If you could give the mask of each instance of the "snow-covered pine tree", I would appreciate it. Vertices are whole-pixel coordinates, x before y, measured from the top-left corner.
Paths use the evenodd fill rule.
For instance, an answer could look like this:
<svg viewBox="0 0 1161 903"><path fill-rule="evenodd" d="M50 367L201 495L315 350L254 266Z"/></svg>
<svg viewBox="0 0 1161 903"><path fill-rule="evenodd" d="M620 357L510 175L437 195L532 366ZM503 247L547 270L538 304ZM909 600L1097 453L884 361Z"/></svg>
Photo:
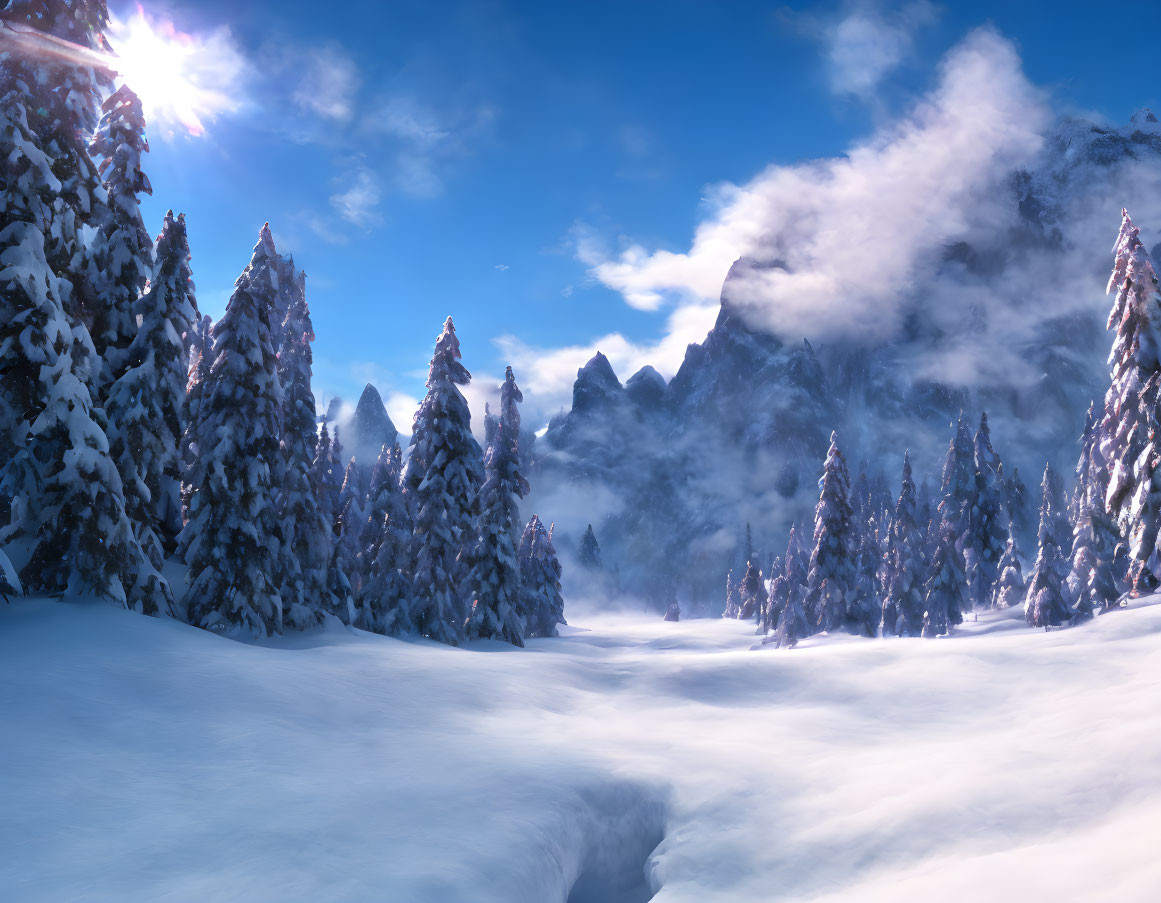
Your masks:
<svg viewBox="0 0 1161 903"><path fill-rule="evenodd" d="M333 462L333 447L327 420L324 418L318 434L311 471L311 479L320 512L332 529L332 536L329 541L333 546L333 526L339 514L338 499L338 491L341 487L336 487L332 478Z"/></svg>
<svg viewBox="0 0 1161 903"><path fill-rule="evenodd" d="M785 565L782 556L776 556L770 568L769 586L765 598L760 599L760 613L758 627L759 635L767 635L777 621L771 622L771 614L778 606L778 601L781 596L785 582Z"/></svg>
<svg viewBox="0 0 1161 903"><path fill-rule="evenodd" d="M353 598L357 597L363 578L359 565L359 555L361 551L362 534L368 515L366 492L361 485L363 473L353 456L348 460L339 494L340 517L336 520L334 531L336 548L342 546L340 555Z"/></svg>
<svg viewBox="0 0 1161 903"><path fill-rule="evenodd" d="M470 555L470 568L467 580L472 606L466 629L470 638L496 638L522 647L528 618L534 613L524 610L525 597L521 587L521 570L515 545L519 522L518 500L529 493L529 484L522 471L519 444L520 419L517 404L524 399L509 365L501 392L501 413L485 458L485 479L479 495L479 516L477 521L475 546Z"/></svg>
<svg viewBox="0 0 1161 903"><path fill-rule="evenodd" d="M1006 475L1002 484L1008 518L1014 529L1017 537L1020 542L1033 538L1036 526L1032 518L1032 512L1026 485L1021 480L1018 467L1014 467L1010 476Z"/></svg>
<svg viewBox="0 0 1161 903"><path fill-rule="evenodd" d="M1039 627L1056 626L1068 620L1072 614L1067 597L1066 578L1068 567L1064 546L1066 533L1067 519L1061 523L1060 508L1064 505L1058 478L1053 470L1046 466L1043 480L1037 555L1034 569L1028 581L1025 605L1025 617L1029 624Z"/></svg>
<svg viewBox="0 0 1161 903"><path fill-rule="evenodd" d="M952 525L944 521L931 564L924 595L924 610L921 633L925 638L946 634L963 621L962 612L968 609L971 603L964 571L963 558L957 547L958 538Z"/></svg>
<svg viewBox="0 0 1161 903"><path fill-rule="evenodd" d="M184 352L181 336L196 313L189 301L188 285L181 285L180 271L188 259L184 221L175 221L170 211L158 242L166 257L157 259L156 280L151 280L149 290L132 304L129 314L139 326L123 356L118 356L112 343L107 346L118 366L112 372L116 381L108 388L106 404L111 451L122 479L127 512L133 522L136 535L154 568L160 570L164 553L173 549L181 518L179 488L175 479L179 471L179 448L182 436L181 420L187 377L183 364Z"/></svg>
<svg viewBox="0 0 1161 903"><path fill-rule="evenodd" d="M101 365L96 374L100 397L104 403L108 387L131 365L129 348L138 332L138 316L142 313L138 301L154 270L154 247L141 216L139 196L152 194L152 188L142 168L142 155L149 151L141 102L129 87L123 85L103 102L100 123L89 149L100 161L99 172L108 196L107 206L100 208L103 215L86 255L86 280L98 303L92 314L91 336ZM183 321L175 324L177 342L194 311L183 311ZM133 480L132 473L127 478L127 492Z"/></svg>
<svg viewBox="0 0 1161 903"><path fill-rule="evenodd" d="M210 316L203 316L192 328L187 340L188 365L186 386L181 412L180 467L181 471L180 496L182 528L188 521L192 496L200 482L199 432L201 427L201 411L213 358L212 322ZM184 559L185 550L178 538L178 555Z"/></svg>
<svg viewBox="0 0 1161 903"><path fill-rule="evenodd" d="M356 573L359 551L357 539L361 532L362 524L361 512L353 498L347 498L333 526L334 541L327 573L327 606L346 624L354 623L357 618L356 607L356 588L359 583Z"/></svg>
<svg viewBox="0 0 1161 903"><path fill-rule="evenodd" d="M9 602L11 596L21 596L23 593L17 573L6 553L0 548L0 596L5 602Z"/></svg>
<svg viewBox="0 0 1161 903"><path fill-rule="evenodd" d="M600 549L592 525L588 524L579 546L579 564L584 568L590 570L602 570L602 565Z"/></svg>
<svg viewBox="0 0 1161 903"><path fill-rule="evenodd" d="M1010 528L1007 544L999 565L1000 576L995 588L992 606L998 608L1006 608L1024 601L1026 594L1026 589L1015 532Z"/></svg>
<svg viewBox="0 0 1161 903"><path fill-rule="evenodd" d="M752 562L748 562L738 591L739 603L738 618L745 620L755 617L764 594L761 576L759 571Z"/></svg>
<svg viewBox="0 0 1161 903"><path fill-rule="evenodd" d="M273 316L276 287L274 269L277 254L268 225L263 226L250 263L237 281L223 317L214 326L214 358L201 409L199 484L193 494L183 544L190 569L186 597L189 622L204 629L225 633L243 631L260 637L282 630L281 605L274 570L281 558L273 485L274 470L278 466L282 393L278 377Z"/></svg>
<svg viewBox="0 0 1161 903"><path fill-rule="evenodd" d="M400 486L402 459L400 447L396 441L390 448L385 445L372 472L368 506L369 512L364 535L360 566L365 579L358 598L357 626L374 632L395 635L411 632L415 627L410 621L411 570L408 555L412 532L410 518Z"/></svg>
<svg viewBox="0 0 1161 903"><path fill-rule="evenodd" d="M881 632L905 636L917 636L921 633L924 607L923 594L927 569L926 538L916 522L916 493L909 452L905 453L900 493L893 518L890 545L889 577L883 602Z"/></svg>
<svg viewBox="0 0 1161 903"><path fill-rule="evenodd" d="M1157 406L1149 396L1154 396L1161 367L1161 301L1156 271L1136 228L1126 210L1122 210L1122 223L1114 251L1114 264L1107 291L1116 293L1107 328L1117 330L1109 358L1110 382L1099 427L1098 451L1110 474L1105 500L1106 511L1115 518L1128 543L1130 591L1136 594L1152 591L1161 580L1157 541L1161 502L1161 474L1156 474L1158 458L1154 437L1160 435Z"/></svg>
<svg viewBox="0 0 1161 903"><path fill-rule="evenodd" d="M410 619L423 634L453 645L459 641L466 618L459 553L471 536L471 522L480 480L480 449L470 430L470 411L459 387L470 382L470 374L460 361L460 348L451 317L447 318L436 344L427 379L427 393L415 416L410 453L404 475L404 490L409 502L414 528L412 561L415 569Z"/></svg>
<svg viewBox="0 0 1161 903"><path fill-rule="evenodd" d="M819 483L820 497L815 512L812 552L808 569L806 611L808 621L818 625L821 612L821 589L824 579L829 581L828 590L832 597L845 600L854 594L858 541L850 501L850 481L844 457L838 445L837 434L832 432L829 448Z"/></svg>
<svg viewBox="0 0 1161 903"><path fill-rule="evenodd" d="M521 573L512 536L518 527L518 501L528 492L528 484L520 470L517 437L508 435L508 425L501 418L485 458L485 479L481 491L476 544L470 557L471 568L467 579L473 605L467 622L467 635L473 639L495 638L523 647L526 625L525 598L521 586Z"/></svg>
<svg viewBox="0 0 1161 903"><path fill-rule="evenodd" d="M737 618L740 610L739 592L740 588L740 581L735 582L732 568L727 574L725 604L722 616L724 618Z"/></svg>
<svg viewBox="0 0 1161 903"><path fill-rule="evenodd" d="M534 515L525 529L521 542L521 577L525 595L527 616L526 637L550 637L558 635L557 626L566 624L563 613L563 601L560 582L562 570L556 555L553 539L553 526L546 531L538 516Z"/></svg>
<svg viewBox="0 0 1161 903"><path fill-rule="evenodd" d="M970 503L975 483L974 477L975 469L973 440L964 414L961 410L957 422L955 436L950 440L947 455L944 463L938 510L939 520L956 528L957 537L966 532L965 509ZM940 530L937 542L942 540L942 530Z"/></svg>
<svg viewBox="0 0 1161 903"><path fill-rule="evenodd" d="M1074 600L1075 616L1082 619L1091 617L1096 610L1107 610L1115 605L1119 596L1116 561L1119 539L1115 524L1105 511L1104 502L1108 473L1100 458L1095 408L1090 405L1081 442L1082 447L1076 470L1076 486L1071 507L1073 526L1071 569L1068 579L1069 596Z"/></svg>
<svg viewBox="0 0 1161 903"><path fill-rule="evenodd" d="M777 647L790 648L794 647L800 639L808 635L812 632L807 620L803 605L804 592L796 592L792 590L787 596L786 603L779 614L774 635L774 642Z"/></svg>
<svg viewBox="0 0 1161 903"><path fill-rule="evenodd" d="M781 616L792 596L797 596L800 608L805 597L807 573L808 553L802 542L798 526L797 523L790 528L786 553L782 560L782 567L771 582L767 606L766 618L771 630L776 628Z"/></svg>
<svg viewBox="0 0 1161 903"><path fill-rule="evenodd" d="M876 635L882 616L882 599L879 591L878 570L882 555L879 543L879 533L875 517L870 516L860 531L860 543L857 555L855 582L852 595L848 603L845 618L846 629L854 634L872 637Z"/></svg>
<svg viewBox="0 0 1161 903"><path fill-rule="evenodd" d="M311 478L311 470L316 447L316 420L315 399L311 387L313 359L311 345L315 337L303 279L294 278L293 296L281 329L282 345L278 355L279 383L282 389L281 433L277 480L276 507L282 542L278 577L283 629L304 629L319 623L322 609L345 613L345 608L330 604L327 582L332 526L321 514Z"/></svg>
<svg viewBox="0 0 1161 903"><path fill-rule="evenodd" d="M0 68L0 195L5 213L0 229L0 493L9 500L9 523L0 535L0 542L21 534L32 538L32 550L20 576L28 592L92 594L125 603L147 565L124 510L121 482L109 453L102 417L89 392L92 348L85 325L66 316L64 299L71 287L55 268L68 220L68 202L78 186L78 163L57 145L52 134L32 128L27 120L28 104L42 102L58 110L57 101L46 96L59 73L39 64L27 67L7 59ZM165 607L166 599L142 600L141 610L157 611ZM10 4L8 12L17 19L28 4ZM46 17L33 27L53 25Z"/></svg>
<svg viewBox="0 0 1161 903"><path fill-rule="evenodd" d="M1008 525L1000 480L1002 467L992 447L986 412L983 412L974 443L974 479L968 505L967 532L960 540L972 608L986 608L993 598L995 583L999 576L999 561L1005 545Z"/></svg>

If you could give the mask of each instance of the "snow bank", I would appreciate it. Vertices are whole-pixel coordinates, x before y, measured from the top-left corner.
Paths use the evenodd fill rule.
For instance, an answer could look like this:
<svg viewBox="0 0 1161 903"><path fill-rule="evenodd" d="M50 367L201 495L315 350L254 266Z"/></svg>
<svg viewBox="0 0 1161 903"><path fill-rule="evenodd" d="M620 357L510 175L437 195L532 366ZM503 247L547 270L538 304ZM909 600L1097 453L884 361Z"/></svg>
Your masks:
<svg viewBox="0 0 1161 903"><path fill-rule="evenodd" d="M691 901L1043 899L1153 901L1161 881L1155 826L1161 823L1161 605L1114 613L1082 628L1044 634L1000 612L941 641L811 638L794 650L756 649L747 623L601 616L521 651L486 642L460 649L353 633L332 622L320 633L247 646L181 625L100 606L23 601L0 607L0 849L0 898L25 901L477 901L481 903L627 903Z"/></svg>

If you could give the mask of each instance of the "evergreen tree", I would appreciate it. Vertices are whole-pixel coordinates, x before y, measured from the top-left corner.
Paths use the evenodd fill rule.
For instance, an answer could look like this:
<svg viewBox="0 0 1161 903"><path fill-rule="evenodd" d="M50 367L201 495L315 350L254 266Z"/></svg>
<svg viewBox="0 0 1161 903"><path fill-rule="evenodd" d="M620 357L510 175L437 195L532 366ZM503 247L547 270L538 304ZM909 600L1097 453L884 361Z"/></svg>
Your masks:
<svg viewBox="0 0 1161 903"><path fill-rule="evenodd" d="M480 492L480 512L468 581L472 604L467 626L468 636L474 638L497 638L522 647L529 612L525 611L521 583L521 572L515 545L519 521L518 500L528 494L529 486L521 468L519 448L520 419L517 406L523 397L509 365L501 392L501 414L485 459L485 479Z"/></svg>
<svg viewBox="0 0 1161 903"><path fill-rule="evenodd" d="M763 594L763 587L761 577L759 572L752 562L748 562L739 590L739 605L738 618L745 620L755 617L760 605Z"/></svg>
<svg viewBox="0 0 1161 903"><path fill-rule="evenodd" d="M359 552L357 538L360 534L362 525L362 515L353 498L348 497L334 523L333 532L334 540L327 575L327 601L330 608L344 623L351 624L357 620L355 602L360 583L356 575Z"/></svg>
<svg viewBox="0 0 1161 903"><path fill-rule="evenodd" d="M970 608L986 608L993 598L995 583L999 576L999 561L1006 541L1007 521L1000 483L1002 469L998 457L992 448L986 412L983 412L974 443L974 472L973 488L968 507L967 534L960 540L969 590Z"/></svg>
<svg viewBox="0 0 1161 903"><path fill-rule="evenodd" d="M546 531L538 517L534 514L522 534L520 555L522 584L524 588L527 617L526 637L550 637L558 635L557 626L565 624L560 581L562 570L556 555L552 539L553 528Z"/></svg>
<svg viewBox="0 0 1161 903"><path fill-rule="evenodd" d="M801 534L797 525L793 525L789 534L787 548L781 572L772 580L767 605L767 620L772 629L776 628L785 609L793 596L797 598L799 607L802 607L806 594L808 553L801 539Z"/></svg>
<svg viewBox="0 0 1161 903"><path fill-rule="evenodd" d="M725 606L722 615L723 618L738 618L740 610L740 600L739 596L740 588L740 581L735 584L733 571L732 569L727 573Z"/></svg>
<svg viewBox="0 0 1161 903"><path fill-rule="evenodd" d="M470 374L460 361L460 348L452 320L449 316L436 344L427 382L427 393L415 417L410 454L404 476L405 491L411 507L414 531L412 559L415 565L411 620L423 634L452 645L459 641L466 618L459 553L470 536L472 515L480 479L480 448L471 434L469 408L458 387L470 382Z"/></svg>
<svg viewBox="0 0 1161 903"><path fill-rule="evenodd" d="M1073 528L1071 570L1068 579L1069 592L1075 603L1076 616L1083 619L1092 616L1097 609L1107 610L1117 603L1119 592L1115 575L1117 571L1116 560L1119 537L1114 523L1104 510L1104 498L1107 487L1108 473L1100 458L1094 408L1090 406L1081 442L1082 448L1076 471L1077 482L1071 509Z"/></svg>
<svg viewBox="0 0 1161 903"><path fill-rule="evenodd" d="M921 633L925 638L946 634L962 621L962 612L970 607L971 603L961 555L957 547L957 539L954 528L945 521L931 564L930 571L925 587L923 619Z"/></svg>
<svg viewBox="0 0 1161 903"><path fill-rule="evenodd" d="M246 631L258 636L275 633L283 629L277 582L272 570L281 559L272 486L273 471L278 465L282 392L278 377L272 317L277 289L274 265L277 255L268 225L263 227L250 263L239 278L222 319L214 326L214 355L201 412L199 484L191 499L190 516L183 541L190 570L186 596L190 623L217 632Z"/></svg>
<svg viewBox="0 0 1161 903"><path fill-rule="evenodd" d="M21 596L23 592L16 571L6 553L0 548L0 596L5 602L9 602L11 596Z"/></svg>
<svg viewBox="0 0 1161 903"><path fill-rule="evenodd" d="M85 325L66 316L64 301L72 287L57 268L69 212L67 192L77 189L78 172L49 134L31 127L27 115L29 101L57 105L46 93L57 74L40 65L27 67L10 60L0 63L0 195L5 213L0 230L0 496L7 498L9 525L0 535L0 542L22 534L32 539L31 555L20 576L28 592L92 594L135 605L147 612L162 611L167 601L133 592L148 566L124 510L121 481L110 456L102 417L89 392L92 348ZM33 27L53 25L46 17ZM19 5L8 10L19 19Z"/></svg>
<svg viewBox="0 0 1161 903"><path fill-rule="evenodd" d="M961 410L957 423L955 436L950 442L942 473L942 480L938 512L940 521L952 525L959 537L967 530L964 521L965 507L970 504L975 485L974 446L965 416ZM941 529L936 543L942 539Z"/></svg>
<svg viewBox="0 0 1161 903"><path fill-rule="evenodd" d="M785 605L779 613L774 635L774 642L777 647L791 648L795 646L800 639L811 633L803 606L804 592L796 592L792 589L787 596Z"/></svg>
<svg viewBox="0 0 1161 903"><path fill-rule="evenodd" d="M993 607L1000 608L1007 608L1018 603L1022 603L1026 595L1026 589L1015 533L1010 529L1007 544L999 566L1000 577L995 587Z"/></svg>
<svg viewBox="0 0 1161 903"><path fill-rule="evenodd" d="M852 597L845 614L845 626L849 632L869 637L875 636L882 617L882 600L879 592L878 569L882 554L879 544L876 520L872 515L867 521L861 533L859 550L857 554L855 583Z"/></svg>
<svg viewBox="0 0 1161 903"><path fill-rule="evenodd" d="M304 629L318 623L324 607L333 611L338 607L330 603L327 580L331 543L331 524L322 516L311 480L311 469L316 446L315 398L311 388L313 358L311 346L315 336L305 293L304 275L298 270L293 281L294 294L281 329L282 346L278 356L278 378L283 392L276 501L277 516L282 540L278 577L283 629Z"/></svg>
<svg viewBox="0 0 1161 903"><path fill-rule="evenodd" d="M1161 475L1156 474L1158 457L1152 438L1161 433L1157 419L1156 388L1161 366L1161 295L1154 266L1127 211L1123 210L1121 227L1114 250L1114 265L1107 291L1116 293L1107 328L1116 330L1109 361L1110 383L1100 421L1098 451L1109 472L1105 507L1127 539L1130 561L1129 588L1135 594L1152 591L1160 580L1156 571L1158 522L1161 517Z"/></svg>
<svg viewBox="0 0 1161 903"><path fill-rule="evenodd" d="M1029 580L1025 605L1025 617L1029 624L1039 627L1056 626L1071 618L1065 579L1068 569L1067 561L1062 547L1064 542L1060 512L1063 502L1058 477L1050 467L1046 467L1042 485L1042 496L1037 556L1033 572Z"/></svg>
<svg viewBox="0 0 1161 903"><path fill-rule="evenodd" d="M182 435L180 441L180 462L181 480L180 487L181 525L188 523L192 497L201 481L200 474L199 433L202 421L201 412L213 357L212 323L210 316L204 316L195 323L189 335L187 348L188 360L186 387L181 412ZM178 540L178 554L184 558L185 550Z"/></svg>
<svg viewBox="0 0 1161 903"><path fill-rule="evenodd" d="M408 553L412 530L407 507L400 488L401 468L401 450L397 442L390 447L384 445L371 476L367 525L364 534L361 569L365 578L359 596L357 626L374 632L395 635L411 632L415 627L410 621L411 570Z"/></svg>
<svg viewBox="0 0 1161 903"><path fill-rule="evenodd" d="M140 214L139 195L152 195L150 183L142 168L142 157L149 149L140 99L125 85L104 100L99 128L89 148L93 156L100 159L99 172L109 200L85 261L89 268L86 278L99 303L93 312L92 337L94 348L102 363L98 381L103 401L107 387L122 375L130 364L130 346L138 332L137 319L143 313L138 301L153 271L154 247ZM194 314L185 310L175 338L180 345L181 329ZM150 344L158 345L156 334ZM127 491L132 480L127 478Z"/></svg>
<svg viewBox="0 0 1161 903"><path fill-rule="evenodd" d="M340 512L339 507L338 492L342 486L336 487L333 478L333 447L327 421L325 417L318 434L311 470L311 479L320 512L331 527L332 533L329 543L333 546L333 526Z"/></svg>
<svg viewBox="0 0 1161 903"><path fill-rule="evenodd" d="M1011 476L1005 478L1002 485L1005 499L1008 518L1018 538L1021 542L1033 536L1035 525L1032 519L1027 488L1020 477L1018 466L1012 470Z"/></svg>
<svg viewBox="0 0 1161 903"><path fill-rule="evenodd" d="M599 570L603 569L600 550L592 525L588 525L580 543L579 554L579 564L584 568L590 570Z"/></svg>
<svg viewBox="0 0 1161 903"><path fill-rule="evenodd" d="M771 621L772 611L777 607L782 589L780 585L776 590L776 585L781 581L785 584L785 565L782 556L777 556L772 564L770 569L769 588L765 599L760 600L760 611L758 633L762 635L767 635L776 622Z"/></svg>
<svg viewBox="0 0 1161 903"><path fill-rule="evenodd" d="M820 497L815 513L812 553L808 570L806 615L809 621L818 625L822 601L821 592L823 580L829 580L828 590L833 598L845 600L853 595L856 573L856 561L858 542L850 501L850 483L845 460L838 446L836 433L832 433L828 452L820 481Z"/></svg>
<svg viewBox="0 0 1161 903"><path fill-rule="evenodd" d="M340 555L351 591L351 598L357 598L363 578L359 565L362 537L368 513L367 506L367 494L361 486L362 472L358 466L355 458L351 457L347 464L339 494L340 515L334 526L335 546L342 547Z"/></svg>
<svg viewBox="0 0 1161 903"><path fill-rule="evenodd" d="M136 536L155 569L160 569L164 552L173 549L181 512L175 477L179 470L179 450L186 378L182 361L184 355L180 335L195 314L186 291L173 292L176 273L188 258L184 221L175 221L169 213L158 242L167 257L158 259L157 278L151 281L149 290L134 304L129 314L141 323L119 367L120 374L109 389L106 407L110 425L111 451L122 479L127 512L134 524Z"/></svg>
<svg viewBox="0 0 1161 903"><path fill-rule="evenodd" d="M918 636L921 632L924 607L924 583L927 569L926 538L916 522L916 493L909 452L905 453L900 493L896 506L889 543L889 576L883 602L881 632L905 636Z"/></svg>

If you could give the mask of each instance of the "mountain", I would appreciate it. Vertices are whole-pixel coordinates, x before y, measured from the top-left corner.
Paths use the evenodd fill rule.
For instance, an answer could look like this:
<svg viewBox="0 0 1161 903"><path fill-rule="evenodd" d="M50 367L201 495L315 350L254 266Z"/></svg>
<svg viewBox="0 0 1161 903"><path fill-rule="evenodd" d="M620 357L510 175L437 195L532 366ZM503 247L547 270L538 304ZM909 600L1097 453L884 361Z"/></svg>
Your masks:
<svg viewBox="0 0 1161 903"><path fill-rule="evenodd" d="M392 444L397 440L398 432L387 413L380 394L374 386L368 383L363 390L355 410L350 426L352 442L349 451L354 456L359 467L368 474L378 458L381 449L384 444Z"/></svg>
<svg viewBox="0 0 1161 903"><path fill-rule="evenodd" d="M724 281L719 318L702 343L691 345L670 381L648 366L623 384L600 352L578 371L571 410L552 420L537 450L534 505L558 518L558 549L575 547L588 522L594 525L606 563L618 568L624 589L649 597L659 606L673 596L696 611L720 607L726 570L743 566L742 538L751 524L756 557L764 569L781 549L790 522L810 517L817 495L816 483L830 432L836 429L853 471L883 478L894 492L904 448L912 449L918 480L937 485L951 426L962 409L973 425L987 409L998 451L1009 471L1018 466L1025 483L1034 488L1046 460L1067 474L1075 462L1085 409L1107 386L1104 287L1121 206L1128 206L1137 221L1161 229L1161 123L1146 109L1118 130L1075 119L1060 120L1047 136L1037 166L1012 173L989 230L975 230L946 245L932 275L902 289L907 305L903 329L889 341L870 344L778 337L752 325L738 287L760 268L785 266L776 259L738 259Z"/></svg>

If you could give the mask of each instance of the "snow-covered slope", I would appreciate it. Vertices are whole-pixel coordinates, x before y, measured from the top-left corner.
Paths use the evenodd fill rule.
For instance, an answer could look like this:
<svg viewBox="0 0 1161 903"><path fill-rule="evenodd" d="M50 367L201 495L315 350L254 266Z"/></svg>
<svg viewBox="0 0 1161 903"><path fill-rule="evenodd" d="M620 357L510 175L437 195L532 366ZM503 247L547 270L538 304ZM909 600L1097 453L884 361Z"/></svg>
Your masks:
<svg viewBox="0 0 1161 903"><path fill-rule="evenodd" d="M587 618L573 610L571 635L517 649L484 643L461 649L329 629L256 647L225 640L183 625L96 605L21 600L0 608L0 898L15 901L356 901L566 903L698 903L789 900L976 901L981 899L1152 902L1161 883L1156 828L1161 821L1161 720L1156 681L1161 669L1161 604L1110 614L1080 628L1046 634L1024 628L1016 612L996 613L945 641L814 638L795 650L752 649L750 626L736 621Z"/></svg>

